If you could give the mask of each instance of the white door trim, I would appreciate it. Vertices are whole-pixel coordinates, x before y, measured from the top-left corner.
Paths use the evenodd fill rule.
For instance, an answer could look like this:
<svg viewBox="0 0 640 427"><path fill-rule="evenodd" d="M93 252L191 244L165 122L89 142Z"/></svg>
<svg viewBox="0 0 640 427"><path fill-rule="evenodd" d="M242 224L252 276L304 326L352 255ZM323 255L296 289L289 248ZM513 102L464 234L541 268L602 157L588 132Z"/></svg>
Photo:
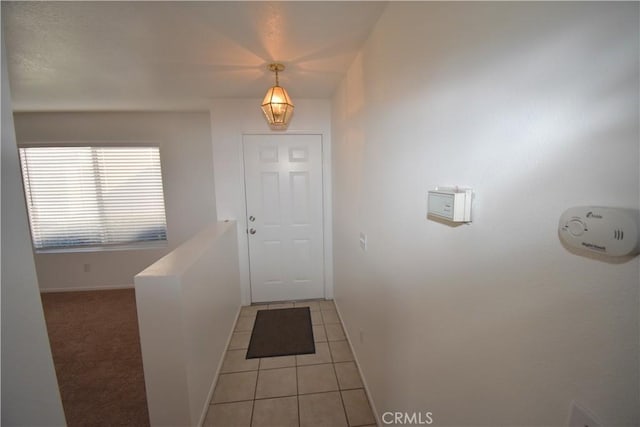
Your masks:
<svg viewBox="0 0 640 427"><path fill-rule="evenodd" d="M324 293L325 299L333 299L333 245L332 196L331 139L329 131L316 130L298 131L281 131L277 133L284 135L317 135L321 137L322 153L323 207L324 275ZM238 225L238 236L240 241L241 277L241 304L246 305L251 304L251 290L249 274L249 262L248 241L246 235L247 225L246 210L246 190L244 160L244 150L243 145L244 135L273 135L273 133L262 131L243 131L240 135L238 150L240 174L242 184L240 190L241 214L236 218ZM243 274L243 266L246 266L246 273Z"/></svg>

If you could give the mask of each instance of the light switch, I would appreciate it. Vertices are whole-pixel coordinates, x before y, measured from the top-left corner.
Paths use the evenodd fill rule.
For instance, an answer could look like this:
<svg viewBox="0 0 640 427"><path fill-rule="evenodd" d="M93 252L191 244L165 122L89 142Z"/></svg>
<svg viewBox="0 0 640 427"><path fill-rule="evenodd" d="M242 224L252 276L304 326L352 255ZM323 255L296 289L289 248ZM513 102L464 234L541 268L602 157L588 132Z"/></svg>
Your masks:
<svg viewBox="0 0 640 427"><path fill-rule="evenodd" d="M359 241L361 249L366 252L367 250L367 235L361 232L360 235Z"/></svg>

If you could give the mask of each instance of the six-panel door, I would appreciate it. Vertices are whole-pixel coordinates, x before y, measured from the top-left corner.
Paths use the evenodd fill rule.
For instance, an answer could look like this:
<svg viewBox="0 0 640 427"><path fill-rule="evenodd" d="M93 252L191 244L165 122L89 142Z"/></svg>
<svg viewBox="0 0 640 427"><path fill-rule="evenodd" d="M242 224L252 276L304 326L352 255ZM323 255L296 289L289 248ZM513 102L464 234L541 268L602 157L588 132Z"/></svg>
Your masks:
<svg viewBox="0 0 640 427"><path fill-rule="evenodd" d="M298 299L324 298L323 260L323 200L322 173L322 141L320 135L288 135L247 135L243 136L247 215L252 302L279 301Z"/></svg>

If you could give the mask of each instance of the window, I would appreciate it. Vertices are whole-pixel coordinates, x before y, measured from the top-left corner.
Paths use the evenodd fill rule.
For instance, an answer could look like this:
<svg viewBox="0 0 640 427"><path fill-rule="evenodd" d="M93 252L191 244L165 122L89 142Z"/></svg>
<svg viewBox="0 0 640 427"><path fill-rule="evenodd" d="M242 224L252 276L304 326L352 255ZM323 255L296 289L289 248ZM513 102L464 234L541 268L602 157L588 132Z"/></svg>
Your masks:
<svg viewBox="0 0 640 427"><path fill-rule="evenodd" d="M167 241L166 222L159 148L150 146L42 146L19 148L25 191L33 242L36 251L67 249L110 248L135 245L148 246L150 242Z"/></svg>

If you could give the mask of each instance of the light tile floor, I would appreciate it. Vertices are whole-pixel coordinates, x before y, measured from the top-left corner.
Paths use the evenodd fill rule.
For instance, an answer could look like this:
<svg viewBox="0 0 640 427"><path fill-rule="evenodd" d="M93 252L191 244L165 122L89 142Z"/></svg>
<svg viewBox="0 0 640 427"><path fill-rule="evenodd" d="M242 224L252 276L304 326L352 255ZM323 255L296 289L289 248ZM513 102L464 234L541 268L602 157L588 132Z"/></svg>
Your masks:
<svg viewBox="0 0 640 427"><path fill-rule="evenodd" d="M281 427L292 426L307 427L374 426L376 422L372 412L355 362L334 305L333 301L306 301L302 302L250 306L242 308L225 358L204 425L229 427L240 426L263 427ZM297 307L310 307L316 348L315 354L254 359L245 359L252 328L258 310Z"/></svg>

